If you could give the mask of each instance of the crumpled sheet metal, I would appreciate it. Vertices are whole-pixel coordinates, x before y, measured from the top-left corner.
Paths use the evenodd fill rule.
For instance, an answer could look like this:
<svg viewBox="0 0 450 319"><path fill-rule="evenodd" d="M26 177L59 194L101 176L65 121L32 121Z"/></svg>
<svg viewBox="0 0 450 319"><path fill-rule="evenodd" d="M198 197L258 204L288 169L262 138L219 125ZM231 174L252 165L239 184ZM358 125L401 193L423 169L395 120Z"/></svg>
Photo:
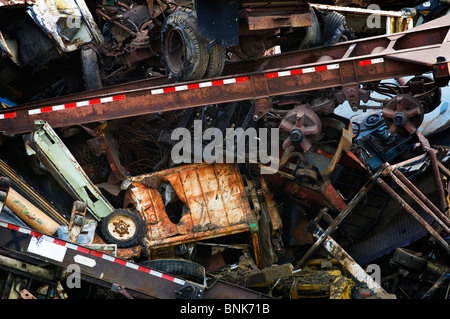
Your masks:
<svg viewBox="0 0 450 319"><path fill-rule="evenodd" d="M103 36L96 23L85 2L72 0L56 1L35 0L35 3L26 10L28 14L36 23L56 44L59 51L64 52L70 52L76 50L81 46L92 41L101 44L104 40Z"/></svg>
<svg viewBox="0 0 450 319"><path fill-rule="evenodd" d="M203 239L227 235L247 231L253 231L258 229L257 221L251 210L237 166L228 164L207 165L203 164L192 164L185 166L177 167L156 173L130 178L131 184L129 194L133 204L147 224L147 230L145 238L149 247L160 247ZM178 222L172 222L166 211L162 195L158 190L159 183L169 183L182 203L187 207Z"/></svg>

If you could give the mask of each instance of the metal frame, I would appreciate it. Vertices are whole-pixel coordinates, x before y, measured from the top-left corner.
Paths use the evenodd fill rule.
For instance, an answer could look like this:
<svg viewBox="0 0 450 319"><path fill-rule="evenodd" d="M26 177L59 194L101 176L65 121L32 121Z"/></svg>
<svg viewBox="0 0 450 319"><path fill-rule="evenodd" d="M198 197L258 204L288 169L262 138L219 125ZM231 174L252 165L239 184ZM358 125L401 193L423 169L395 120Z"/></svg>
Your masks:
<svg viewBox="0 0 450 319"><path fill-rule="evenodd" d="M450 24L446 16L407 31L392 35L380 36L341 43L328 48L320 48L270 56L254 62L238 63L230 64L224 71L228 76L202 81L163 85L165 78L157 78L145 80L28 104L2 110L0 114L0 130L10 134L26 133L33 130L35 120L46 120L53 128L128 117L226 102L246 100L255 100L254 120L258 120L271 109L273 98L283 95L329 88L342 87L345 97L352 107L358 108L361 100L360 84L380 80L432 72L438 85L444 86L448 84L450 62L446 55L450 50ZM239 76L229 76L240 72Z"/></svg>

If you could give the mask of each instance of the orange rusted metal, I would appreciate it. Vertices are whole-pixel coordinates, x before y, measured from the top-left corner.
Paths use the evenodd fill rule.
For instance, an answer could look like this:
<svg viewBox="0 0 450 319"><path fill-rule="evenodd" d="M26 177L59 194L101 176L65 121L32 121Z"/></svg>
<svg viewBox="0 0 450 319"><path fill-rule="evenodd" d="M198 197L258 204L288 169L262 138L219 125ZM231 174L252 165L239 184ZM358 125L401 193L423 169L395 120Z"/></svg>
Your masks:
<svg viewBox="0 0 450 319"><path fill-rule="evenodd" d="M257 234L258 226L255 214L251 207L237 166L233 164L203 164L193 164L177 167L162 171L130 178L131 184L127 191L129 200L127 207L133 206L141 215L146 225L146 230L143 241L143 246L149 249L157 248L194 241L234 234L244 232L252 232L251 240L257 261L261 259ZM170 202L165 199L163 188L172 187L184 209L179 205L174 213L168 209Z"/></svg>

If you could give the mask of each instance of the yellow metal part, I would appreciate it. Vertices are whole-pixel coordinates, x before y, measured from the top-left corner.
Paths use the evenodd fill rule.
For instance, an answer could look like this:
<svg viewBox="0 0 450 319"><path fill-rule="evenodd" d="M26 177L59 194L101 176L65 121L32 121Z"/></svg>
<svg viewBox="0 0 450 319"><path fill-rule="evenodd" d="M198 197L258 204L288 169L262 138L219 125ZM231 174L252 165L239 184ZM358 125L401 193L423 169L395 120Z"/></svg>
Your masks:
<svg viewBox="0 0 450 319"><path fill-rule="evenodd" d="M409 17L387 17L386 28L386 32L387 34L391 34L405 31L411 29L413 25L413 18Z"/></svg>
<svg viewBox="0 0 450 319"><path fill-rule="evenodd" d="M354 288L354 282L350 279L342 276L338 276L334 281L330 288L330 299L351 299L351 293L353 286Z"/></svg>
<svg viewBox="0 0 450 319"><path fill-rule="evenodd" d="M340 299L351 299L351 291L355 284L351 279L347 277L345 270L336 259L327 260L319 259L312 259L306 264L303 270L295 273L291 276L284 277L272 282L272 293L278 297L296 299L317 298Z"/></svg>
<svg viewBox="0 0 450 319"><path fill-rule="evenodd" d="M351 290L354 285L353 281L343 276L339 270L313 270L311 271L306 271L297 275L293 281L291 286L290 293L291 298L295 299L302 298L318 298L341 299L351 299Z"/></svg>
<svg viewBox="0 0 450 319"><path fill-rule="evenodd" d="M444 186L445 189L449 189L449 180L444 174L443 178ZM450 206L450 195L448 192L446 198L448 206L449 208ZM447 213L448 215L448 212Z"/></svg>

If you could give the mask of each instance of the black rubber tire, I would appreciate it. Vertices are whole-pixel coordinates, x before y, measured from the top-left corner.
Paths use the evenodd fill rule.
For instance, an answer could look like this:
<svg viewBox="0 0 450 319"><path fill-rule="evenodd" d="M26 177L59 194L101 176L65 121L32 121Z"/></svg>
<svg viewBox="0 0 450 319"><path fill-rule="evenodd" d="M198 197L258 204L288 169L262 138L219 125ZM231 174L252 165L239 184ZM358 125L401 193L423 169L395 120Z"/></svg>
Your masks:
<svg viewBox="0 0 450 319"><path fill-rule="evenodd" d="M135 246L139 244L142 237L143 231L143 223L140 217L127 210L121 209L116 209L110 214L101 220L99 225L101 234L104 240L109 244L117 244L117 248L124 248L131 247ZM121 218L122 216L128 223L132 223L132 233L126 236L122 239L112 232L110 225L115 219Z"/></svg>
<svg viewBox="0 0 450 319"><path fill-rule="evenodd" d="M91 48L83 49L80 51L81 66L84 83L84 86L87 91L94 90L102 88L102 83L98 63L97 53Z"/></svg>
<svg viewBox="0 0 450 319"><path fill-rule="evenodd" d="M310 27L305 28L305 34L302 40L298 49L301 50L307 49L319 46L322 41L322 33L320 23L318 19L317 14L314 8L311 8L310 13L311 11L311 23L312 23Z"/></svg>
<svg viewBox="0 0 450 319"><path fill-rule="evenodd" d="M217 45L214 45L210 53L209 54L209 60L208 65L206 71L204 75L204 78L212 78L221 76L225 65L226 59L226 49L222 46L215 44Z"/></svg>
<svg viewBox="0 0 450 319"><path fill-rule="evenodd" d="M203 78L207 68L209 59L206 47L206 42L198 30L195 12L175 11L166 18L161 29L162 53L162 61L166 68L167 77L176 81L182 81L197 80Z"/></svg>
<svg viewBox="0 0 450 319"><path fill-rule="evenodd" d="M322 13L321 19L323 22L323 27L322 46L328 47L337 43L346 41L354 39L353 31L347 26L345 17L341 14L335 11L331 12Z"/></svg>
<svg viewBox="0 0 450 319"><path fill-rule="evenodd" d="M205 268L201 265L197 263L190 261L182 259L155 259L141 262L140 264L145 267L152 269L161 271L172 275L176 277L182 278L187 280L201 284L205 284Z"/></svg>
<svg viewBox="0 0 450 319"><path fill-rule="evenodd" d="M417 256L410 251L406 249L402 248L397 248L394 253L392 259L395 263L418 271L422 271L426 267L427 263L426 259L421 257Z"/></svg>

